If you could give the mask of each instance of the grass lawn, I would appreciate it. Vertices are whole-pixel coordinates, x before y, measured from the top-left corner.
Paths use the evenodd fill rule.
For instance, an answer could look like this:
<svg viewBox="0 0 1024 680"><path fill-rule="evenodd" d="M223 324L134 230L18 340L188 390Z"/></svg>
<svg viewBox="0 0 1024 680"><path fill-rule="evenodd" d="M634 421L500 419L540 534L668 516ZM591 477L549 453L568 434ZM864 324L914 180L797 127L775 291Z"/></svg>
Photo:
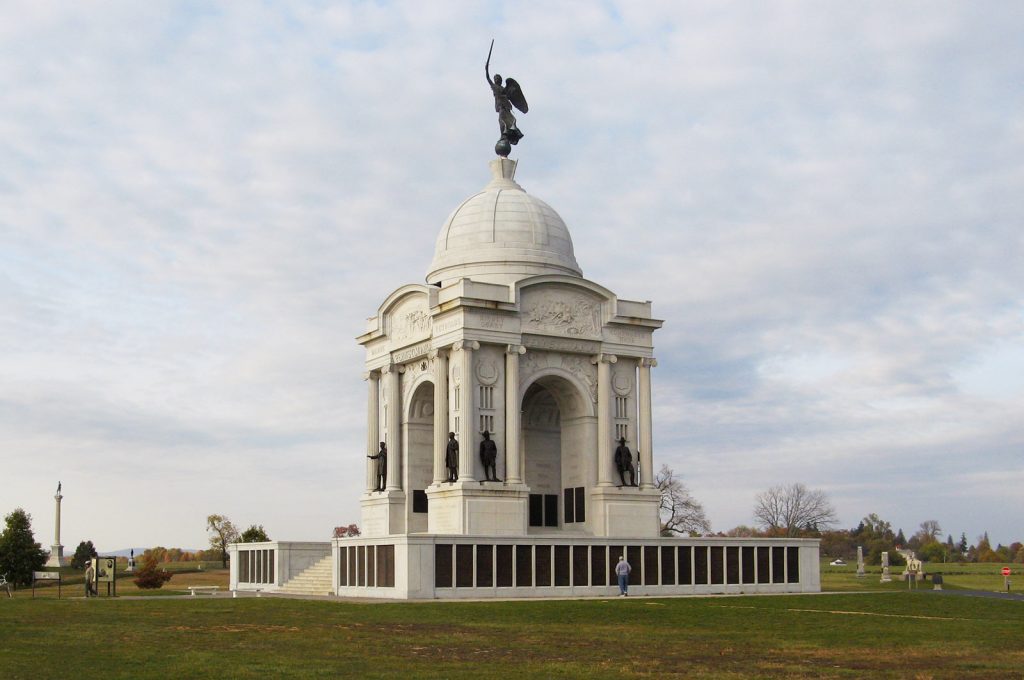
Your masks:
<svg viewBox="0 0 1024 680"><path fill-rule="evenodd" d="M571 677L730 678L768 677L819 678L1020 678L1024 662L1024 602L896 590L889 591L800 596L651 599L590 599L577 601L382 603L369 604L265 598L113 599L0 599L0 677L34 679L99 674L106 678L149 678L416 677L473 678Z"/></svg>
<svg viewBox="0 0 1024 680"><path fill-rule="evenodd" d="M1010 579L1012 591L1017 593L1024 592L1024 565L1005 563L924 563L925 572L928 576L927 580L919 581L920 588L932 589L932 575L942 573L944 582L942 588L955 590L960 589L994 591L1005 591L1004 578L1000 573L1002 567L1010 567L1012 572ZM857 591L887 589L896 590L907 588L907 584L899 579L905 567L890 567L890 573L894 582L886 584L880 584L881 567L875 566L867 566L865 578L856 579L856 563L839 566L830 566L827 560L822 560L821 567L822 590L827 591Z"/></svg>

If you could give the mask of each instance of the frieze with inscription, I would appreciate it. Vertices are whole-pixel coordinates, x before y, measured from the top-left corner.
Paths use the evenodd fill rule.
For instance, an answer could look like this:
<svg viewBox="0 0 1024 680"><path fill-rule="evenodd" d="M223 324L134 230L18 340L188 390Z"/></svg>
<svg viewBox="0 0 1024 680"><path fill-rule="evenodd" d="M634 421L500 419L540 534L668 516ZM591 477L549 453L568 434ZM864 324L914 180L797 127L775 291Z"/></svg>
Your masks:
<svg viewBox="0 0 1024 680"><path fill-rule="evenodd" d="M392 361L395 363L404 363L410 360L427 354L431 350L430 342L423 342L405 349L392 353Z"/></svg>
<svg viewBox="0 0 1024 680"><path fill-rule="evenodd" d="M548 350L582 354L595 354L600 353L601 347L600 341L576 340L565 338L522 334L522 344L530 349Z"/></svg>

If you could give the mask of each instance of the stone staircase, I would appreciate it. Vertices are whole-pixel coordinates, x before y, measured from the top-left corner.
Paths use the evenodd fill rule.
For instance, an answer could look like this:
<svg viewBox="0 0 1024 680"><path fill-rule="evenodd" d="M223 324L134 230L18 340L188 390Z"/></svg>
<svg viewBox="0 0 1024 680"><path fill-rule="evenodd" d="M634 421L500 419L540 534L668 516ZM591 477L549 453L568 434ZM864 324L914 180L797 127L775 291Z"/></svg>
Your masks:
<svg viewBox="0 0 1024 680"><path fill-rule="evenodd" d="M320 596L333 594L332 587L332 580L333 558L329 555L295 576L283 585L278 592L285 594L304 595L315 595Z"/></svg>

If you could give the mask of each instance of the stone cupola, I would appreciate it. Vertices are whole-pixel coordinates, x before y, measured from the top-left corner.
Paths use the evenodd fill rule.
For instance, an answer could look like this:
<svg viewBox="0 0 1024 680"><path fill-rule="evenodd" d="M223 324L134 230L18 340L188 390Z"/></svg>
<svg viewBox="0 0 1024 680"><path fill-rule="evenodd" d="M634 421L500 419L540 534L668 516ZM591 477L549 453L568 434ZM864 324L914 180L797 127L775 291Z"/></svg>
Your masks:
<svg viewBox="0 0 1024 680"><path fill-rule="evenodd" d="M510 284L530 276L546 274L556 274L582 277L582 272L576 260L569 230L560 216L545 202L527 193L514 179L517 162L506 158L499 158L489 162L493 180L479 192L468 198L452 212L444 224L437 239L435 254L426 278L429 284L444 285L461 277L487 283Z"/></svg>

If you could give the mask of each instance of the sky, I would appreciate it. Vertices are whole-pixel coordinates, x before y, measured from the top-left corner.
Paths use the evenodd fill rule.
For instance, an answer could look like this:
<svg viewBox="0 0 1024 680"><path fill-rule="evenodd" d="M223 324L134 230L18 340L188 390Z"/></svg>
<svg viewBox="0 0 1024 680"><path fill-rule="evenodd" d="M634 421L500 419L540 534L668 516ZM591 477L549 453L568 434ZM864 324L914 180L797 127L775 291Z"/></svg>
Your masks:
<svg viewBox="0 0 1024 680"><path fill-rule="evenodd" d="M772 485L799 482L827 492L845 529L874 512L909 535L930 518L956 538L989 532L993 545L1024 539L1024 40L1024 5L1002 2L143 2L84 3L8 0L0 5L0 514L24 507L43 546L53 542L54 488L63 482L62 541L68 553L83 539L108 552L132 546L205 547L205 516L224 513L240 527L261 523L274 540L327 540L334 526L358 522L366 440L363 352L354 339L390 291L425 279L437 234L450 211L486 184L498 126L482 68L493 37L492 70L520 81L531 108L518 122L526 136L514 151L519 184L554 207L568 224L583 274L627 299L650 300L665 326L654 335L654 462L671 466L705 508L714 531L752 523L755 496Z"/></svg>

